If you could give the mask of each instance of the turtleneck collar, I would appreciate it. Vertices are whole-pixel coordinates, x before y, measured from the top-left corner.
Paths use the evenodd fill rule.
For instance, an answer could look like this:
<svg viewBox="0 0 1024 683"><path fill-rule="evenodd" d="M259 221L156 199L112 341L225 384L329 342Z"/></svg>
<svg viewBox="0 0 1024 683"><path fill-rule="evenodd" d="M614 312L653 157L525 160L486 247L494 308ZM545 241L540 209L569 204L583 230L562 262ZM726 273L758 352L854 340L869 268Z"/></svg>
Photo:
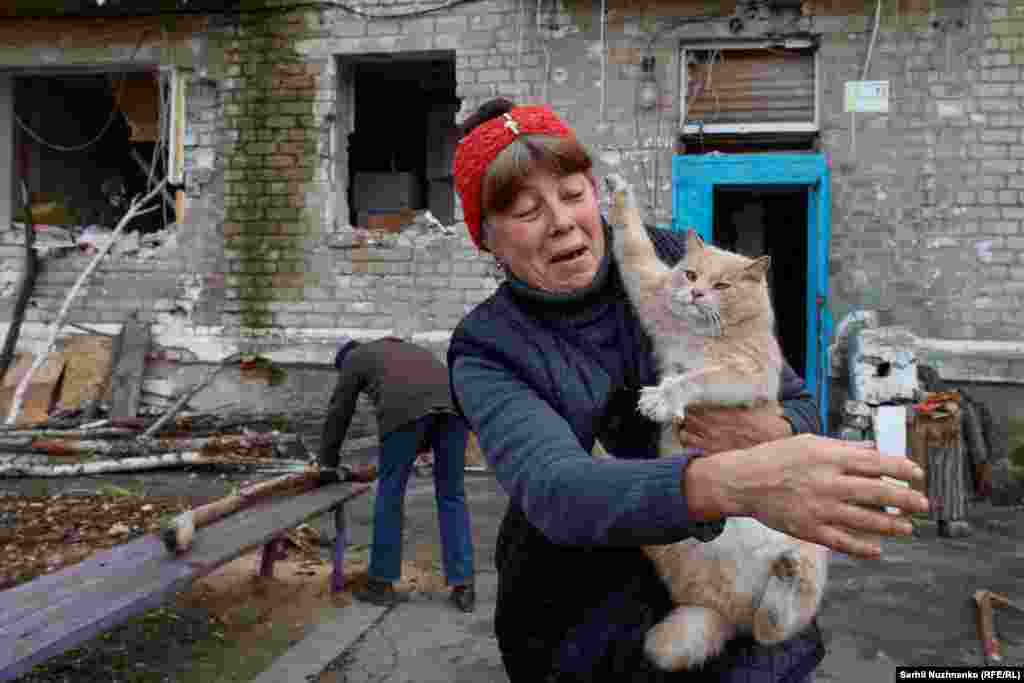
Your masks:
<svg viewBox="0 0 1024 683"><path fill-rule="evenodd" d="M605 252L593 279L588 286L570 293L554 293L538 289L508 272L506 278L506 284L514 295L526 301L542 305L555 307L568 306L592 300L604 290L610 276L613 232L602 216L602 222L605 240Z"/></svg>

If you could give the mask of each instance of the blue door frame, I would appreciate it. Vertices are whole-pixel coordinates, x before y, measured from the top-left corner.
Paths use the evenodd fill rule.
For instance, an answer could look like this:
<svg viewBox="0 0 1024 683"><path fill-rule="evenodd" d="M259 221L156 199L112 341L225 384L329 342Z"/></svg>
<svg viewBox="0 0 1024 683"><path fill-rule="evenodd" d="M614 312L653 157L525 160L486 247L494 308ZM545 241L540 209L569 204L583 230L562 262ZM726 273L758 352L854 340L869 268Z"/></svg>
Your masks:
<svg viewBox="0 0 1024 683"><path fill-rule="evenodd" d="M828 368L827 352L832 323L828 308L828 279L827 260L830 235L830 171L826 156L819 154L750 154L730 155L676 155L673 160L673 230L695 229L706 241L712 241L714 191L717 186L798 185L808 188L807 263L807 290L806 305L807 325L805 382L816 400L823 428L827 428L828 394Z"/></svg>

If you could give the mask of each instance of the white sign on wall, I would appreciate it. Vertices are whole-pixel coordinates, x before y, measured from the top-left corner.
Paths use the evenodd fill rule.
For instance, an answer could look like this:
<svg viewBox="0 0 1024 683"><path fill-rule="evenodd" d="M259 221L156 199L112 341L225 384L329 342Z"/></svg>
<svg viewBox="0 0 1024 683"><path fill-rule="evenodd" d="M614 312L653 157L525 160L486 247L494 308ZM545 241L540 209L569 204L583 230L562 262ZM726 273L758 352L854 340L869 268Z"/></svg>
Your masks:
<svg viewBox="0 0 1024 683"><path fill-rule="evenodd" d="M844 108L846 112L860 112L889 113L889 101L890 81L847 81L845 85L845 93Z"/></svg>

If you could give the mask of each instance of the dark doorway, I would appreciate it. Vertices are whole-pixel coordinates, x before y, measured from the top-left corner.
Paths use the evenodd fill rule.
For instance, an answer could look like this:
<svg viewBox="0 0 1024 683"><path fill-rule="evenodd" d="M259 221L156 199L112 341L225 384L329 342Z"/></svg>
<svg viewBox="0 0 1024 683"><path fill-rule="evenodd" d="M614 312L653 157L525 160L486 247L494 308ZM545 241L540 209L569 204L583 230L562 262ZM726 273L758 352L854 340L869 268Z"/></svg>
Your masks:
<svg viewBox="0 0 1024 683"><path fill-rule="evenodd" d="M374 214L389 215L405 211L428 209L441 223L450 224L454 219L454 196L451 173L451 158L455 143L455 117L460 103L456 97L455 59L452 55L406 56L364 56L348 58L352 70L354 89L354 125L348 139L350 223L365 227Z"/></svg>
<svg viewBox="0 0 1024 683"><path fill-rule="evenodd" d="M752 257L768 255L772 258L769 282L776 319L776 332L788 363L800 376L806 376L807 292L807 267L808 193L806 188L798 186L724 186L715 188L713 212L714 220L714 243L722 248Z"/></svg>

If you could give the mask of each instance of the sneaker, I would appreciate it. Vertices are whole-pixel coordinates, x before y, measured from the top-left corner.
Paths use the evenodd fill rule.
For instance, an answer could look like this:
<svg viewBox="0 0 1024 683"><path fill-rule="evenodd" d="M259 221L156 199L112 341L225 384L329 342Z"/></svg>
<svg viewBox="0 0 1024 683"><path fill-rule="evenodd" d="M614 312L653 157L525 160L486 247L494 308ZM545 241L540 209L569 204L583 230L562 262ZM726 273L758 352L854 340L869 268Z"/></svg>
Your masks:
<svg viewBox="0 0 1024 683"><path fill-rule="evenodd" d="M408 600L408 598L405 594L395 591L393 583L370 578L365 588L360 588L353 591L353 596L358 600L381 606L385 606L389 607Z"/></svg>
<svg viewBox="0 0 1024 683"><path fill-rule="evenodd" d="M472 584L468 585L462 585L453 587L451 593L451 600L462 612L469 613L474 612L476 599L474 586Z"/></svg>

